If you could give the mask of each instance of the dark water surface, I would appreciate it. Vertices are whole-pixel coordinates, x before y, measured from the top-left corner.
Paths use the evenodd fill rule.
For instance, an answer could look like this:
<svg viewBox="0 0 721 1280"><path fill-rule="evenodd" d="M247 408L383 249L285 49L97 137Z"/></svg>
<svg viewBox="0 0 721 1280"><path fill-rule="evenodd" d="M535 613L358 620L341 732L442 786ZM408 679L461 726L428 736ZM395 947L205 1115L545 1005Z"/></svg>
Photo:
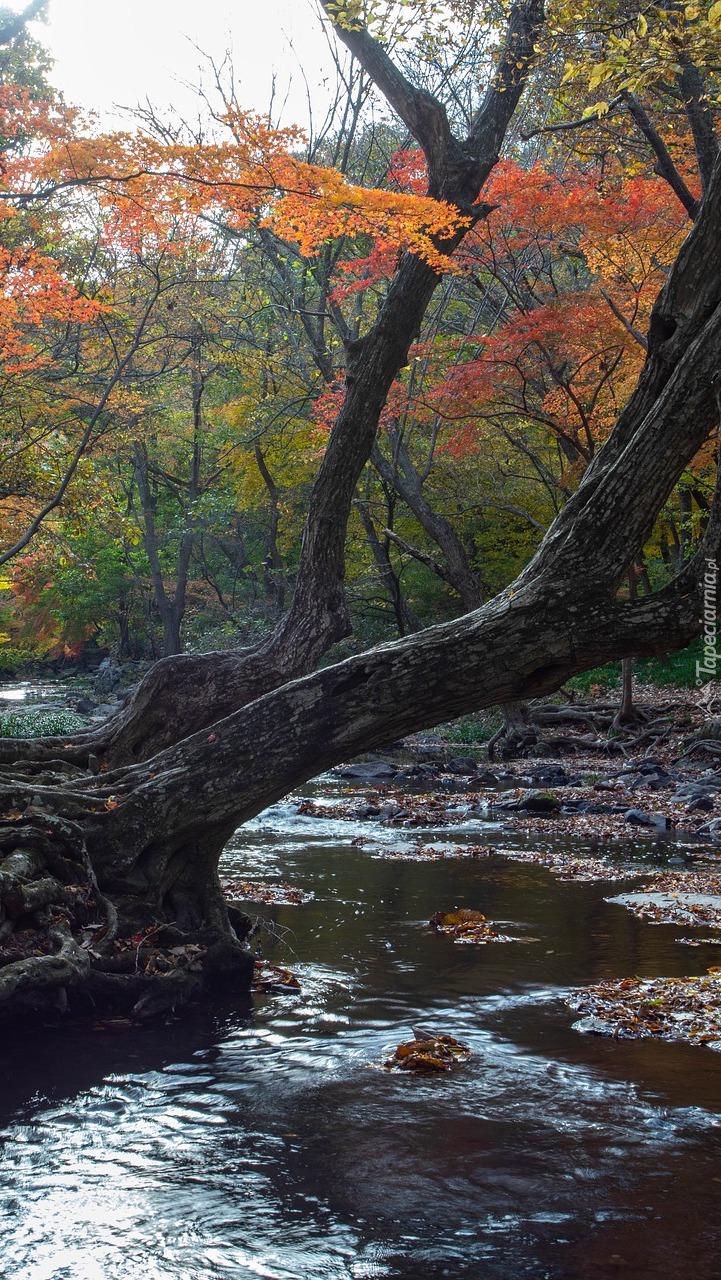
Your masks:
<svg viewBox="0 0 721 1280"><path fill-rule="evenodd" d="M276 924L276 937L262 940L266 956L294 966L303 982L302 995L257 999L254 1007L225 1004L159 1028L61 1032L5 1042L0 1052L2 1159L0 1163L0 1276L26 1280L251 1280L352 1280L371 1277L590 1280L618 1277L721 1278L721 1054L681 1046L601 1040L579 1034L559 997L572 986L612 976L699 973L721 960L719 948L688 949L673 941L684 930L643 924L603 898L618 887L557 882L545 869L504 860L419 863L380 860L349 842L360 834L398 846L408 834L296 816L294 801L275 806L234 838L225 869L267 880L283 878L317 895L306 907L252 908ZM450 1076L428 1079L389 1075L377 1067L417 1023L452 1034L472 1047L474 1057ZM426 921L435 910L471 906L536 942L482 947L459 946L430 932ZM520 843L522 837L478 825L456 832L421 832L421 839Z"/></svg>

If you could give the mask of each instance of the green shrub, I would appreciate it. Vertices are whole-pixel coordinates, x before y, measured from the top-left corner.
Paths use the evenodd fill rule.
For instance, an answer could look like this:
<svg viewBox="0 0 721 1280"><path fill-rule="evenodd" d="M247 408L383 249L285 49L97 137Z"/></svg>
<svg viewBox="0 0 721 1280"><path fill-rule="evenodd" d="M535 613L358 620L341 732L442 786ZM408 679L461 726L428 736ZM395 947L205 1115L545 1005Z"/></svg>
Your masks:
<svg viewBox="0 0 721 1280"><path fill-rule="evenodd" d="M462 744L486 743L501 725L501 715L495 708L484 711L468 714L439 727L437 731L446 741Z"/></svg>
<svg viewBox="0 0 721 1280"><path fill-rule="evenodd" d="M696 687L696 662L702 658L702 642L699 638L686 648L657 658L634 659L634 678L641 683L662 687L668 685L686 687ZM605 691L620 689L621 681L621 663L612 663L577 675L567 681L566 686L586 694L595 684Z"/></svg>
<svg viewBox="0 0 721 1280"><path fill-rule="evenodd" d="M61 710L48 711L40 710L18 714L14 713L0 713L0 738L31 738L72 734L86 725L86 721L75 713Z"/></svg>
<svg viewBox="0 0 721 1280"><path fill-rule="evenodd" d="M0 645L0 672L10 676L16 676L22 674L30 664L38 659L38 653L29 646L14 646L7 643Z"/></svg>

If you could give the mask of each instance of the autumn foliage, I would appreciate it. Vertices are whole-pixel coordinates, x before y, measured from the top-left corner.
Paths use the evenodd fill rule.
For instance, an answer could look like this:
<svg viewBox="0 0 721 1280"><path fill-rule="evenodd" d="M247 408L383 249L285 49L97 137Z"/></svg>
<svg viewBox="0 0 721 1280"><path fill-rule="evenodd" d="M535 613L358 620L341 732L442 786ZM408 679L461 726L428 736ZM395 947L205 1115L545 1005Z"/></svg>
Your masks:
<svg viewBox="0 0 721 1280"><path fill-rule="evenodd" d="M644 361L650 307L688 229L688 213L646 156L617 142L599 158L585 140L498 162L483 190L483 214L474 217L430 196L423 153L405 144L380 163L334 168L297 128L276 128L262 115L241 110L231 95L203 137L146 126L104 134L79 112L17 84L0 85L0 388L4 418L0 515L3 545L23 553L13 569L16 630L56 649L117 627L152 637L153 622L139 617L166 598L223 628L261 597L281 609L296 566L307 492L345 393L345 354L376 306L405 251L419 256L445 278L444 291L391 390L380 422L423 472L426 501L459 520L460 537L493 561L486 580L499 586L572 490L610 431ZM574 53L574 18L560 13L547 38L568 60L559 100L572 110L585 74L594 90L619 80L623 39L630 58L651 42L668 40L673 21L626 30L609 18L602 75ZM402 541L430 549L412 519L370 474L366 487L365 526L352 535L350 570L366 593L369 567L368 521L399 526ZM668 144L694 199L701 185L688 156L688 129L677 123L667 131ZM686 26L706 50L716 18L687 15ZM493 548L486 513L493 508L503 523L503 555ZM614 110L599 102L589 117L606 130ZM421 572L388 543L385 553L410 575ZM25 532L40 518L48 524L36 543L24 544ZM148 477L143 501L137 484L140 449ZM447 249L462 224L466 234L455 254ZM62 602L70 594L78 606L74 624ZM708 458L699 467L701 501Z"/></svg>

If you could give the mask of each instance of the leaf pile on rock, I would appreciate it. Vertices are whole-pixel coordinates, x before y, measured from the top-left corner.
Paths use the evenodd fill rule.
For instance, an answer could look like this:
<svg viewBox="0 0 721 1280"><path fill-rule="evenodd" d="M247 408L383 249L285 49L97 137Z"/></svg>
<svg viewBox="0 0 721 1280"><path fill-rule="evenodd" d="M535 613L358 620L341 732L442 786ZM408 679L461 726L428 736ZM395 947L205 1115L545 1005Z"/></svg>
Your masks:
<svg viewBox="0 0 721 1280"><path fill-rule="evenodd" d="M446 1034L433 1034L402 1043L384 1063L384 1069L391 1071L402 1071L421 1075L450 1071L455 1063L467 1061L472 1055L471 1050L453 1037Z"/></svg>
<svg viewBox="0 0 721 1280"><path fill-rule="evenodd" d="M639 1039L654 1038L691 1044L702 1044L721 1051L721 967L712 967L704 976L685 978L661 978L645 980L633 977L617 981L604 982L575 993L565 1001L570 1007L585 1016L575 1025L578 1030L619 1039Z"/></svg>
<svg viewBox="0 0 721 1280"><path fill-rule="evenodd" d="M437 912L431 917L430 926L439 933L453 937L454 942L481 945L499 942L510 942L522 940L501 933L493 922L487 920L483 914L476 910L462 908L449 912Z"/></svg>
<svg viewBox="0 0 721 1280"><path fill-rule="evenodd" d="M705 868L701 870L687 871L670 871L662 872L654 878L654 888L658 891L671 893L679 891L687 893L694 893L721 896L721 874L710 868Z"/></svg>
<svg viewBox="0 0 721 1280"><path fill-rule="evenodd" d="M654 901L650 893L643 898L631 899L623 904L639 919L654 925L665 924L692 926L704 926L721 929L721 905L694 900L690 894L686 900L682 894L662 901Z"/></svg>
<svg viewBox="0 0 721 1280"><path fill-rule="evenodd" d="M256 959L254 963L254 972L250 990L255 992L274 993L280 993L297 992L301 990L301 983L291 970Z"/></svg>
<svg viewBox="0 0 721 1280"><path fill-rule="evenodd" d="M254 901L277 905L299 905L312 901L314 893L304 891L284 882L274 883L260 883L238 878L221 878L221 888L226 899L231 900Z"/></svg>
<svg viewBox="0 0 721 1280"><path fill-rule="evenodd" d="M445 860L455 860L471 858L478 859L492 856L495 851L491 845L455 845L445 846L416 842L411 845L396 848L377 846L373 848L371 857L378 859L404 861L427 862ZM351 842L355 847L362 847L369 842L360 838Z"/></svg>
<svg viewBox="0 0 721 1280"><path fill-rule="evenodd" d="M648 873L616 866L604 860L587 857L580 857L554 850L527 850L509 847L498 847L493 851L500 856L519 863L529 863L546 867L557 878L566 881L584 882L613 881L635 878L642 874L646 877Z"/></svg>
<svg viewBox="0 0 721 1280"><path fill-rule="evenodd" d="M623 894L609 901L620 903L639 919L652 924L666 924L696 927L701 926L721 930L721 876L708 868L698 871L656 872L647 891Z"/></svg>

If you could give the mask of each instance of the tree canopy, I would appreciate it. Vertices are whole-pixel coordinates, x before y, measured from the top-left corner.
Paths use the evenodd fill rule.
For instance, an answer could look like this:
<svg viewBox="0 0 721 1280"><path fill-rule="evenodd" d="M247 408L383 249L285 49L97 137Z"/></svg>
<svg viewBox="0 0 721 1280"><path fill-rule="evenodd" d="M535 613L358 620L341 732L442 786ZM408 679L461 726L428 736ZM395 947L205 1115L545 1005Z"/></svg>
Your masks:
<svg viewBox="0 0 721 1280"><path fill-rule="evenodd" d="M248 958L220 896L216 862L232 827L323 768L377 743L471 710L555 689L570 675L608 659L662 652L685 643L701 630L700 577L719 549L715 449L721 288L721 167L716 130L719 5L664 11L517 5L328 3L322 6L346 52L336 117L315 140L239 108L232 86L218 85L219 103L205 129L166 125L147 110L125 133L101 134L63 103L24 84L4 83L0 348L4 469L1 514L14 635L41 621L48 647L80 646L93 633L122 653L165 653L118 716L77 738L5 744L3 914L10 934L30 917L46 950L0 966L0 998L9 1008L78 988L117 999L175 1002L222 974L247 975ZM160 977L118 970L117 941L146 922L202 949L203 961ZM199 617L193 640L224 631L246 648L182 653L187 615ZM356 639L403 637L318 668L356 623ZM102 928L92 956L76 936L91 920ZM645 570L643 595L623 593L627 573Z"/></svg>

